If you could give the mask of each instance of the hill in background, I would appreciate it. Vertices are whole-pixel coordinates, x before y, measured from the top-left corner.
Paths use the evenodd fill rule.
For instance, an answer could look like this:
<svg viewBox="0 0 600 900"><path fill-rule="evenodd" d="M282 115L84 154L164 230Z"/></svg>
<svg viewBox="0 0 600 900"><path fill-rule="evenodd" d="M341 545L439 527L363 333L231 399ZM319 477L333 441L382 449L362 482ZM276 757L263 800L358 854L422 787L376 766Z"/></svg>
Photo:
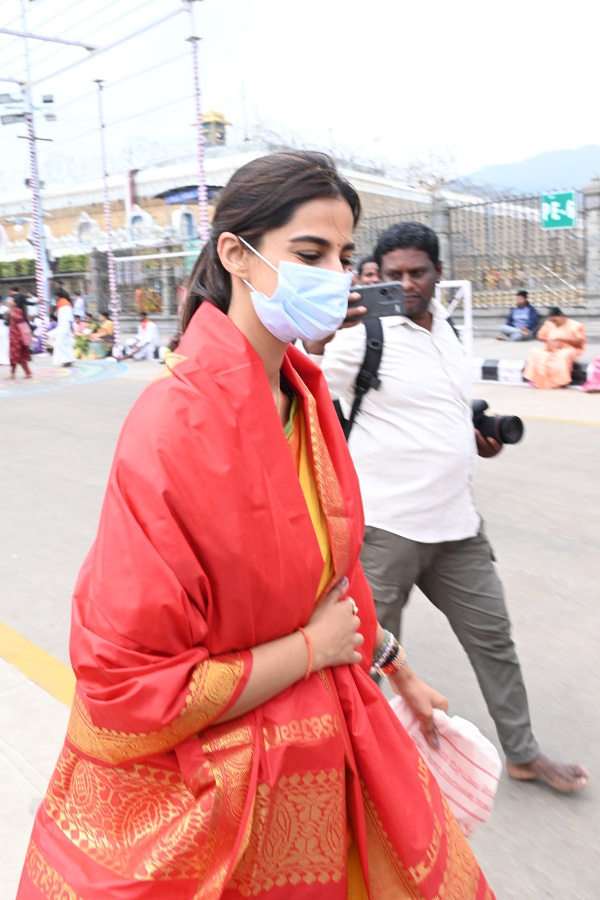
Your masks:
<svg viewBox="0 0 600 900"><path fill-rule="evenodd" d="M600 174L600 145L590 145L578 149L546 152L517 163L487 166L460 179L455 183L465 186L469 184L496 189L511 189L521 192L541 193L582 187L589 183L593 175Z"/></svg>

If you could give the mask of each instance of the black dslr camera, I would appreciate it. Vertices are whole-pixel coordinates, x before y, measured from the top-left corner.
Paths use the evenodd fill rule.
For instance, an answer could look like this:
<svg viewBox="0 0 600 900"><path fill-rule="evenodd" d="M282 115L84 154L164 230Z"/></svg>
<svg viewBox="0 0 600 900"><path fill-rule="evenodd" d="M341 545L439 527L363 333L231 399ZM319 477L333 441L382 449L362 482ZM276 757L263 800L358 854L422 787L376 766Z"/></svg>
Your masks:
<svg viewBox="0 0 600 900"><path fill-rule="evenodd" d="M524 426L522 421L519 417L510 415L500 415L494 416L485 414L485 410L488 409L488 403L482 399L477 399L472 401L473 426L486 438L492 438L502 444L514 444L520 441L524 432Z"/></svg>

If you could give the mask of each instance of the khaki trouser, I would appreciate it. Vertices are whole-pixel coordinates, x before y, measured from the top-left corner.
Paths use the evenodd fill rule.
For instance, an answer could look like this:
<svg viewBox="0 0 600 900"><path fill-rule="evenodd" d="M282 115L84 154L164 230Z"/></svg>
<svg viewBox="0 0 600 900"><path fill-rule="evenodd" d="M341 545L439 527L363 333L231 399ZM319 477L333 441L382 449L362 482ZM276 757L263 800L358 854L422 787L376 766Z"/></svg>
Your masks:
<svg viewBox="0 0 600 900"><path fill-rule="evenodd" d="M490 714L495 723L501 745L509 762L519 764L530 762L540 751L532 732L526 692L514 643L502 586L494 567L493 554L482 527L475 537L463 540L429 544L413 541L378 528L367 526L361 557L363 568L373 591L379 623L399 637L402 612L413 586L417 585L425 595L446 617L467 654L476 675Z"/></svg>

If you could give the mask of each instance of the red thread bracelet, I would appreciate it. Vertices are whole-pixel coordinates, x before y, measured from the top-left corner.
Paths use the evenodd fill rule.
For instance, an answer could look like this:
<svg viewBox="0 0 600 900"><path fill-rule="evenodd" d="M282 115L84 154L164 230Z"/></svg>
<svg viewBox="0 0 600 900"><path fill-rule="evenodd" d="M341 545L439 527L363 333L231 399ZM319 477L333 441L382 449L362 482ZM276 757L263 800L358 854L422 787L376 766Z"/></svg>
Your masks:
<svg viewBox="0 0 600 900"><path fill-rule="evenodd" d="M312 672L313 659L313 655L311 642L309 637L305 630L301 627L296 628L303 636L306 642L308 651L308 662L306 672L304 676L304 680L307 680L310 676Z"/></svg>

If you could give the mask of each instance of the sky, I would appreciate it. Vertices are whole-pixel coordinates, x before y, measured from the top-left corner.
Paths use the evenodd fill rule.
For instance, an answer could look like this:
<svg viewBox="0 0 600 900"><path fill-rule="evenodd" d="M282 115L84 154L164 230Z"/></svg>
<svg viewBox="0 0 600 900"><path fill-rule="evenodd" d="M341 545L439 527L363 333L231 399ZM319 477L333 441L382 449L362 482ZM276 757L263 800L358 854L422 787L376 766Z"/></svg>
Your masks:
<svg viewBox="0 0 600 900"><path fill-rule="evenodd" d="M600 119L596 113L597 37L592 4L585 0L556 5L538 0L463 0L410 3L393 0L198 0L194 4L195 33L203 37L199 45L202 109L218 109L231 121L230 142L267 133L302 144L400 168L419 162L451 176L465 175L487 165L519 161L543 152L600 143ZM56 183L70 183L101 175L96 78L104 81L103 100L110 173L190 156L194 149L194 105L190 37L193 23L181 0L0 0L0 28L21 29L20 9L24 3L29 31L104 48L142 29L147 30L90 59L83 48L29 40L33 102L42 109L37 120L38 151L42 179ZM20 187L29 173L23 125L0 126L0 192ZM26 78L23 39L0 34L0 78ZM43 120L42 95L53 95L56 123ZM18 94L18 86L0 80L0 93Z"/></svg>

